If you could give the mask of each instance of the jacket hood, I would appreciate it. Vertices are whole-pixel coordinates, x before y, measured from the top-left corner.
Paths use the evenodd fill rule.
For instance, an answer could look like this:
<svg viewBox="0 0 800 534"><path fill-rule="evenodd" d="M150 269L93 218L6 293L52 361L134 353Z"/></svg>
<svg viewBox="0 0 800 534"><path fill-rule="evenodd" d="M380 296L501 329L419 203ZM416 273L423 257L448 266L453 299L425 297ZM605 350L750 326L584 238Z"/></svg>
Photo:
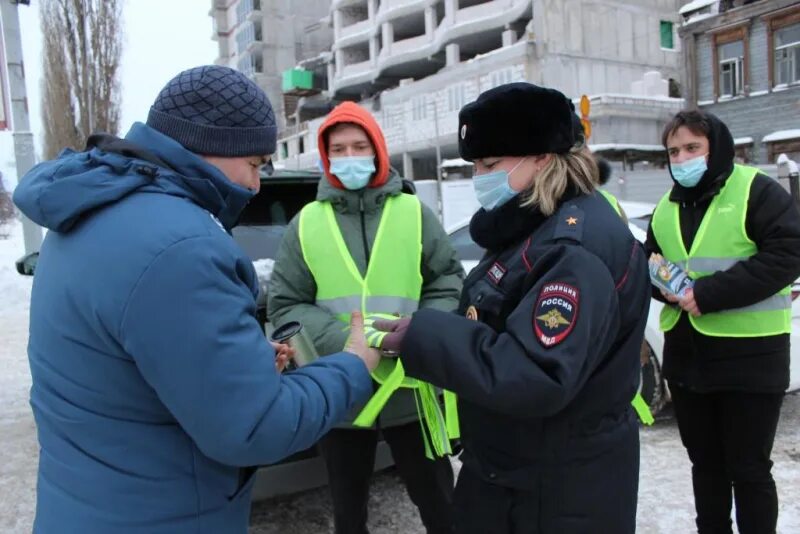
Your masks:
<svg viewBox="0 0 800 534"><path fill-rule="evenodd" d="M318 135L318 149L324 173L328 181L336 188L345 189L338 178L330 172L330 161L328 155L326 143L326 132L335 125L343 123L352 123L361 127L370 139L375 151L376 171L367 187L372 188L380 187L387 182L390 172L388 152L385 139L379 126L372 115L363 108L352 102L344 102L334 108L319 128Z"/></svg>
<svg viewBox="0 0 800 534"><path fill-rule="evenodd" d="M673 179L674 184L670 196L671 200L682 202L690 202L700 200L716 194L733 171L735 152L733 137L728 128L721 120L711 113L704 112L709 120L711 128L708 136L709 144L709 157L707 163L707 169L700 181L695 187L687 188L679 184ZM672 176L671 166L668 165L671 178Z"/></svg>
<svg viewBox="0 0 800 534"><path fill-rule="evenodd" d="M153 192L183 197L197 204L211 213L229 230L235 225L242 211L255 193L232 182L218 169L170 138L141 123L135 123L124 139L106 135L92 136L83 152L66 149L55 159L37 165L23 177L13 194L13 201L23 213L39 225L58 232L68 232L84 215L114 203L135 192Z"/></svg>

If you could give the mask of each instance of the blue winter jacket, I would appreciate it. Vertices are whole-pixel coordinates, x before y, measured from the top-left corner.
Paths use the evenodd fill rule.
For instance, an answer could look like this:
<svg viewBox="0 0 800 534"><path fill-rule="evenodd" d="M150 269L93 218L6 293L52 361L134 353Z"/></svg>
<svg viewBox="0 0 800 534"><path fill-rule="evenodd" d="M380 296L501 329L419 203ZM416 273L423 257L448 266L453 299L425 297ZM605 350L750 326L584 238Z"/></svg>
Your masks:
<svg viewBox="0 0 800 534"><path fill-rule="evenodd" d="M228 180L220 171L159 132L137 122L124 140L141 150L111 151L96 147L81 153L66 151L58 159L37 165L19 184L13 200L28 217L49 229L38 260L31 298L29 356L32 378L31 399L40 445L35 533L243 533L247 531L253 477L240 481L241 467L269 464L312 445L357 402L363 402L371 394L371 379L362 361L351 354L332 355L300 370L278 375L274 366L275 355L255 318L256 278L252 263L227 233L253 194Z"/></svg>

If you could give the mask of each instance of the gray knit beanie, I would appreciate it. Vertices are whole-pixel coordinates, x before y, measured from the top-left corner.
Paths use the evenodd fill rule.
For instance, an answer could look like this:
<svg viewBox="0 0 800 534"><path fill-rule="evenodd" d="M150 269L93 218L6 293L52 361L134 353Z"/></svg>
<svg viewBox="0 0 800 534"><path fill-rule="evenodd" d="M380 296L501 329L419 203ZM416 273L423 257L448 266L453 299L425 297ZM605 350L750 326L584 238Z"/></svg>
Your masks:
<svg viewBox="0 0 800 534"><path fill-rule="evenodd" d="M275 152L277 131L275 116L271 105L264 91L242 73L227 67L210 65L192 68L177 75L161 90L149 112L147 125L179 142L182 146L197 154L227 157L241 157L271 154Z"/></svg>

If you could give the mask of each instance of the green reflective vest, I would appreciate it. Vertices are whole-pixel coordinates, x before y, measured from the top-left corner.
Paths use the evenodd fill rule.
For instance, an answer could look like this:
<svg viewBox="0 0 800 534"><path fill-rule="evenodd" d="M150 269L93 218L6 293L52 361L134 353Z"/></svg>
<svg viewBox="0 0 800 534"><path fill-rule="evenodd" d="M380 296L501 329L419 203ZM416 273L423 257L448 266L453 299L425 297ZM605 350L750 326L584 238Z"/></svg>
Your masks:
<svg viewBox="0 0 800 534"><path fill-rule="evenodd" d="M714 197L705 214L692 244L691 250L687 252L681 233L678 203L669 201L669 192L662 197L655 210L652 221L653 232L665 258L679 265L688 272L692 279L698 279L725 270L757 253L757 246L747 235L745 227L749 195L752 183L759 170L752 167L735 165L732 173L719 193ZM786 287L774 295L762 301L745 307L688 317L694 328L699 332L709 336L728 337L757 337L791 333L791 307L790 288ZM670 331L679 320L682 310L676 305L665 305L661 312L660 325L663 331Z"/></svg>
<svg viewBox="0 0 800 534"><path fill-rule="evenodd" d="M631 404L637 413L641 422L647 425L652 425L654 422L654 417L648 405L645 401L640 392L637 392ZM622 211L618 199L613 194L601 189L596 190L608 201L619 216L622 216Z"/></svg>
<svg viewBox="0 0 800 534"><path fill-rule="evenodd" d="M602 189L596 189L602 196L604 196L614 209L618 215L621 215L621 208L619 204L618 199L612 194Z"/></svg>
<svg viewBox="0 0 800 534"><path fill-rule="evenodd" d="M388 198L385 203L369 260L366 275L362 276L349 252L329 202L311 202L300 211L299 236L303 257L314 278L317 288L315 304L329 312L347 327L352 311L361 310L367 322L376 317L407 316L417 310L423 282L420 269L422 257L422 218L420 201L414 195L400 194ZM401 387L414 388L421 422L426 425L431 436L434 451L439 455L451 453L449 438L458 437L458 421L455 412L455 398L452 393L446 392L447 421L439 408L437 393L431 385L406 376L399 358L383 358L371 375L381 385L356 419L354 426L370 427L395 390ZM430 453L426 439L426 452Z"/></svg>

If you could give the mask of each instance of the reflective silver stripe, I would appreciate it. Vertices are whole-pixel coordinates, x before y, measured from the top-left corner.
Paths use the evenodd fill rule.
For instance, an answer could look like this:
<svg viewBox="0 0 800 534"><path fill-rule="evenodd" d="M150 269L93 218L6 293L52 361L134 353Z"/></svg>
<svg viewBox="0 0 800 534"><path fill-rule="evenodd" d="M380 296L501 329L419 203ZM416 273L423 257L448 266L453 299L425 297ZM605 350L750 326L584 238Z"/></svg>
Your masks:
<svg viewBox="0 0 800 534"><path fill-rule="evenodd" d="M398 297L376 296L366 298L366 303L367 313L374 312L378 312L392 314L409 315L418 309L418 301L406 298Z"/></svg>
<svg viewBox="0 0 800 534"><path fill-rule="evenodd" d="M748 306L734 309L725 310L718 312L722 314L729 313L743 313L767 311L774 311L787 310L791 308L791 297L788 295L784 295L776 294L764 300Z"/></svg>
<svg viewBox="0 0 800 534"><path fill-rule="evenodd" d="M356 295L331 299L317 300L316 304L333 315L348 314L362 309L362 301L361 296Z"/></svg>
<svg viewBox="0 0 800 534"><path fill-rule="evenodd" d="M709 272L724 271L730 268L737 263L749 259L749 257L723 257L717 258L691 257L688 262L692 271L699 272Z"/></svg>
<svg viewBox="0 0 800 534"><path fill-rule="evenodd" d="M374 296L366 298L366 307L367 313L371 312L392 314L409 315L418 309L418 301L411 299L401 297L379 296ZM362 308L362 297L357 295L330 299L317 300L316 304L330 313L334 315L345 314L349 314Z"/></svg>

